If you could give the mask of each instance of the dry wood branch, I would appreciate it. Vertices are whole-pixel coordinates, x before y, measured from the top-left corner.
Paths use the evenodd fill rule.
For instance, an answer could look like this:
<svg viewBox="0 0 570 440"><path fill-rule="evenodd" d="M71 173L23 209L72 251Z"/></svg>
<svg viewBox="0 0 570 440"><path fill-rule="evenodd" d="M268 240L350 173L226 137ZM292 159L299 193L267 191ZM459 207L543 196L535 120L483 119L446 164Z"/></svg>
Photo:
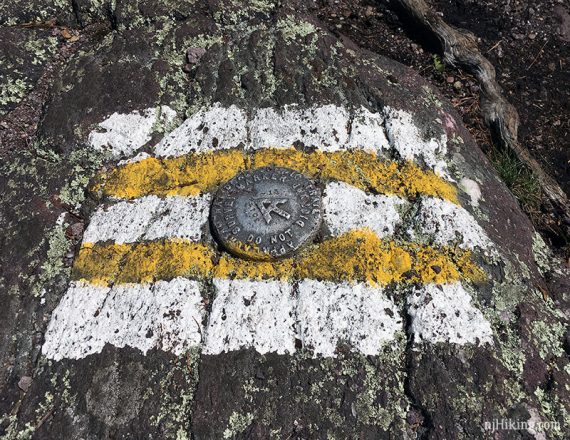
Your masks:
<svg viewBox="0 0 570 440"><path fill-rule="evenodd" d="M564 217L566 221L570 221L570 203L567 196L555 180L543 170L541 166L532 156L528 150L518 142L518 132L519 118L517 110L504 98L502 90L497 81L494 67L480 52L475 37L467 31L455 28L449 25L438 15L432 10L424 0L395 0L409 15L423 26L438 39L443 49L443 55L446 62L454 66L464 68L476 77L480 84L481 92L481 109L484 119L496 136L501 146L511 149L517 156L521 162L525 163L534 173L540 182L544 194L551 203L556 211Z"/></svg>

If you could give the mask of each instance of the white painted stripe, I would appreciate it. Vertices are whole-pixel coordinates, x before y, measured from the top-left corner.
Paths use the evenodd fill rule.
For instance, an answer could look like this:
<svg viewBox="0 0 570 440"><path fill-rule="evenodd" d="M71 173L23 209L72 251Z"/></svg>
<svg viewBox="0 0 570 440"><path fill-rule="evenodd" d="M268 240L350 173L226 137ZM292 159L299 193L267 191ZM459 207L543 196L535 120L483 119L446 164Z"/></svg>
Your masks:
<svg viewBox="0 0 570 440"><path fill-rule="evenodd" d="M223 107L218 103L209 108L200 110L189 118L179 127L169 134L156 146L155 154L160 157L172 157L194 152L203 152L222 149L234 148L242 146L247 149L258 149L272 147L289 147L297 142L309 147L317 148L322 151L335 151L351 149L359 149L381 153L393 149L403 159L421 161L433 169L443 173L445 168L446 138L444 133L438 138L425 138L414 123L412 115L404 111L387 108L381 113L375 113L363 107L353 110L333 105L328 105L303 108L296 106L286 106L282 109L264 108L257 109L250 115L235 106Z"/></svg>
<svg viewBox="0 0 570 440"><path fill-rule="evenodd" d="M304 346L312 349L315 356L334 357L337 345L342 342L350 344L354 349L368 355L378 354L387 341L394 340L395 332L403 330L402 320L394 303L385 297L381 289L358 284L324 282L305 280L299 283L298 299L293 296L293 284L273 281L215 280L216 295L209 320L204 351L207 354L216 354L246 348L253 348L263 354L270 352L281 354L295 352L295 338L300 338Z"/></svg>
<svg viewBox="0 0 570 440"><path fill-rule="evenodd" d="M445 172L447 165L444 159L447 152L447 137L443 129L439 138L429 137L422 133L416 124L414 123L412 114L402 110L396 110L386 106L383 110L385 117L385 123L386 131L390 146L396 151L402 159L413 161L421 160L429 167L439 174L448 177Z"/></svg>
<svg viewBox="0 0 570 440"><path fill-rule="evenodd" d="M416 343L423 341L434 343L452 343L462 345L469 343L477 344L488 343L493 343L491 326L480 311L471 304L472 299L470 294L458 283L445 285L427 285L412 289L407 298L408 312L412 320L411 325L411 330L414 334Z"/></svg>
<svg viewBox="0 0 570 440"><path fill-rule="evenodd" d="M382 289L359 284L323 282L312 280L305 280L299 283L299 298L297 308L298 330L303 346L312 348L315 355L321 355L327 357L334 357L338 343L346 343L353 349L367 355L378 355L385 344L395 339L396 332L403 331L403 321L394 302L386 297Z"/></svg>
<svg viewBox="0 0 570 440"><path fill-rule="evenodd" d="M381 152L393 149L402 159L421 161L434 170L444 174L447 137L443 132L438 138L425 136L414 122L410 113L385 107L381 113L371 111L364 107L350 110L340 106L328 105L303 108L293 105L276 110L271 108L260 108L250 114L234 105L225 108L218 103L198 111L177 128L164 137L154 150L158 157L172 157L194 152L201 152L240 147L256 149L271 147L288 147L297 142L326 151L353 149ZM149 108L125 114L114 113L99 124L89 135L88 140L94 149L107 151L114 157L130 156L148 142L157 126L169 126L176 117L176 112L167 106L161 106L160 111L156 108Z"/></svg>
<svg viewBox="0 0 570 440"><path fill-rule="evenodd" d="M324 220L332 235L337 236L355 229L368 228L375 232L380 237L392 236L396 226L400 224L402 220L398 208L410 203L398 196L370 195L361 190L343 182L335 182L327 185L323 199Z"/></svg>
<svg viewBox="0 0 570 440"><path fill-rule="evenodd" d="M162 127L167 126L173 121L176 116L176 112L166 105L159 108L150 108L125 114L114 113L102 122L98 124L97 128L90 133L88 139L89 144L96 150L109 152L112 157L130 156L145 144L151 140L151 136L157 127Z"/></svg>
<svg viewBox="0 0 570 440"><path fill-rule="evenodd" d="M244 111L233 105L227 108L223 107L218 103L209 108L200 110L184 121L184 123L169 134L156 146L155 152L158 157L171 157L196 152L206 152L211 150L235 148L247 144L247 116Z"/></svg>
<svg viewBox="0 0 570 440"><path fill-rule="evenodd" d="M352 123L350 129L350 133L348 145L350 149L362 149L369 151L380 153L389 149L389 143L386 134L384 123L384 116L380 113L374 113L363 107L353 113Z"/></svg>
<svg viewBox="0 0 570 440"><path fill-rule="evenodd" d="M140 240L150 240L162 238L180 238L199 242L208 219L211 196L208 193L193 197L167 197L163 199L156 196L148 196L130 201L122 201L106 207L101 207L92 215L89 225L84 234L84 242L96 242L112 240L118 243L130 243Z"/></svg>
<svg viewBox="0 0 570 440"><path fill-rule="evenodd" d="M154 348L180 355L192 347L202 346L204 353L213 355L252 347L260 353L292 354L296 351L295 340L300 339L304 347L312 350L314 356L335 357L338 344L345 344L351 349L366 355L376 355L403 330L403 320L398 306L379 288L357 283L353 284L304 280L298 283L298 295L291 282L214 279L216 294L206 330L201 327L206 313L203 305L198 282L178 278L149 284L129 284L109 288L74 282L54 312L46 333L43 354L50 359L59 360L66 358L79 359L101 351L106 344L140 349L144 353ZM492 343L491 325L471 303L471 297L460 283L407 288L407 308L412 320L411 328L416 342L465 344L472 343Z"/></svg>
<svg viewBox="0 0 570 440"><path fill-rule="evenodd" d="M370 195L359 189L342 182L335 182L327 185L323 199L324 220L332 235L336 236L355 229L368 228L375 232L380 238L388 237L394 234L396 228L403 223L401 212L411 209L411 204L406 200L397 196L375 195ZM418 205L412 218L408 220L407 231L413 241L421 241L441 246L450 245L456 245L461 248L473 250L477 248L489 252L495 252L491 241L473 216L465 209L451 202L431 197L423 197L418 200Z"/></svg>
<svg viewBox="0 0 570 440"><path fill-rule="evenodd" d="M208 323L204 353L209 354L215 354L247 348L254 348L260 353L274 352L280 354L291 353L295 351L295 342L292 288L290 283L275 281L256 281L216 279L214 283L216 293Z"/></svg>
<svg viewBox="0 0 570 440"><path fill-rule="evenodd" d="M45 336L45 341L42 350L46 357L56 360L66 358L79 359L94 353L100 353L106 344L121 347L129 346L139 349L144 353L153 348L180 354L201 343L202 327L201 323L204 316L204 310L198 282L179 278L169 281L160 281L154 284L122 285L111 288L102 287L74 282L54 311Z"/></svg>
<svg viewBox="0 0 570 440"><path fill-rule="evenodd" d="M142 240L151 240L165 238L180 238L198 242L202 238L208 219L211 196L207 193L199 196L189 197L169 197L162 199L156 196L148 196L130 201L122 201L106 207L100 207L93 215L84 235L84 242L94 242L112 241L119 243L130 243ZM396 196L370 195L359 189L342 182L333 182L326 186L323 201L324 221L331 234L337 236L355 229L369 228L382 238L391 236L403 221L400 212L409 208L410 202ZM493 249L492 243L478 223L465 209L445 200L428 197L424 197L420 199L417 211L407 227L407 231L412 240L420 240L438 245L455 245L467 249L479 249L489 251Z"/></svg>
<svg viewBox="0 0 570 440"><path fill-rule="evenodd" d="M295 106L288 106L281 110L266 108L257 110L248 126L251 140L250 147L254 149L259 149L269 147L287 147L299 142L306 146L317 148L321 151L336 151L350 149L362 149L379 152L388 148L388 142L384 132L382 115L371 112L365 108L358 109L351 114L347 109L333 105L301 109Z"/></svg>
<svg viewBox="0 0 570 440"><path fill-rule="evenodd" d="M281 111L270 108L265 108L257 110L250 124L251 140L251 148L256 149L267 147L282 147L291 146L296 142L300 142L307 146L317 147L321 150L327 150L334 146L346 144L348 140L347 126L348 122L348 113L345 109L331 105L300 110L296 107L287 107Z"/></svg>
<svg viewBox="0 0 570 440"><path fill-rule="evenodd" d="M182 125L167 136L157 146L155 152L158 157L171 157L193 152L204 152L213 150L233 148L241 146L250 149L259 149L269 147L289 147L297 142L309 147L314 147L324 151L361 148L371 151L380 151L388 148L388 142L384 133L383 116L363 108L354 112L352 120L346 108L330 105L302 109L296 106L287 106L282 109L265 108L257 109L249 119L245 111L233 106L226 108L216 104L208 109L199 111L185 121Z"/></svg>
<svg viewBox="0 0 570 440"><path fill-rule="evenodd" d="M448 201L430 197L421 197L419 204L419 209L412 219L412 223L408 228L408 233L412 240L417 240L419 235L430 237L428 242L440 245L446 245L457 244L460 248L471 249L479 249L487 251L493 251L493 244L479 224L467 210Z"/></svg>

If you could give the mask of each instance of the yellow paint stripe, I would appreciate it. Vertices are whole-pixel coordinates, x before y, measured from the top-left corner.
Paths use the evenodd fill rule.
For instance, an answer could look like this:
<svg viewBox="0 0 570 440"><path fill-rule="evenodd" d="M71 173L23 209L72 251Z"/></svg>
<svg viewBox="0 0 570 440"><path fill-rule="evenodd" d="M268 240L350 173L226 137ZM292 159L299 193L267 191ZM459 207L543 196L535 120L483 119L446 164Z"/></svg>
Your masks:
<svg viewBox="0 0 570 440"><path fill-rule="evenodd" d="M105 195L126 199L132 199L147 195L167 196L172 195L195 195L215 187L231 178L241 170L245 169L245 157L242 151L233 149L201 154L191 154L170 159L147 158L137 162L125 164L114 169L110 172L99 176L99 180L94 187L94 191L100 191Z"/></svg>
<svg viewBox="0 0 570 440"><path fill-rule="evenodd" d="M132 283L148 282L180 276L199 279L222 278L253 279L276 279L287 280L307 278L328 281L368 282L373 285L386 285L394 282L415 283L447 283L465 279L477 282L485 279L485 275L472 260L470 252L452 248L438 248L412 243L399 244L379 239L372 231L364 229L353 231L308 248L293 258L272 262L257 262L235 258L225 253L220 256L211 248L203 244L186 241L157 241L126 245L100 245L86 244L82 246L74 266L74 278L97 284Z"/></svg>
<svg viewBox="0 0 570 440"><path fill-rule="evenodd" d="M168 159L148 158L141 161L122 165L100 176L94 190L104 195L126 199L132 199L147 195L194 195L211 190L230 179L241 170L273 165L291 168L314 178L342 181L366 191L403 196L409 198L421 194L446 199L457 204L457 192L454 186L431 171L423 170L412 162L399 162L380 160L376 154L360 150L329 152L314 151L309 153L290 148L277 149L269 148L250 153L235 149L188 155Z"/></svg>

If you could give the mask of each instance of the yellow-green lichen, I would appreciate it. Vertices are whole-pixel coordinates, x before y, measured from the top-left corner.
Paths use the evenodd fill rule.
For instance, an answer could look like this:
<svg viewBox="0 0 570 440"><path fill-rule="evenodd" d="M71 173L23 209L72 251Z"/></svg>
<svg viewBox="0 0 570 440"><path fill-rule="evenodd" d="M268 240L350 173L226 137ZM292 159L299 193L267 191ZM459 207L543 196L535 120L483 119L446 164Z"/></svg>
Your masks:
<svg viewBox="0 0 570 440"><path fill-rule="evenodd" d="M237 412L233 412L230 416L227 426L223 433L223 438L228 439L233 438L235 435L243 432L250 426L254 419L253 414L247 413L242 414Z"/></svg>
<svg viewBox="0 0 570 440"><path fill-rule="evenodd" d="M315 34L317 31L316 27L312 23L302 20L296 18L291 16L287 16L277 22L277 30L279 30L283 36L284 40L288 41L305 38L309 35Z"/></svg>
<svg viewBox="0 0 570 440"><path fill-rule="evenodd" d="M41 274L39 278L38 288L34 290L34 296L41 296L42 291L39 287L58 276L68 277L70 273L70 268L64 266L64 257L71 247L71 242L66 236L64 226L56 225L47 235L46 239L48 246L47 255L45 260L41 267Z"/></svg>
<svg viewBox="0 0 570 440"><path fill-rule="evenodd" d="M549 323L542 321L536 321L531 324L531 330L541 358L547 360L550 356L559 357L564 353L563 343L563 339L566 329L564 325L560 322L555 322Z"/></svg>
<svg viewBox="0 0 570 440"><path fill-rule="evenodd" d="M552 257L552 252L539 234L536 231L533 236L532 246L533 256L536 263L539 269L543 275L549 273L551 270L551 266L550 262Z"/></svg>
<svg viewBox="0 0 570 440"><path fill-rule="evenodd" d="M185 440L191 438L190 426L194 402L194 396L199 376L198 366L200 357L199 349L195 347L184 354L160 368L166 368L166 373L158 381L158 389L159 403L154 414L148 419L152 427L160 427L167 437L179 440ZM155 394L151 388L144 393L143 400L147 400ZM152 376L158 376L163 371L155 371ZM151 383L158 379L154 378ZM173 389L178 389L174 393Z"/></svg>
<svg viewBox="0 0 570 440"><path fill-rule="evenodd" d="M52 56L56 49L58 45L58 41L57 37L49 37L47 38L32 38L27 41L24 45L24 49L32 54L32 64L37 65L44 63L48 59Z"/></svg>
<svg viewBox="0 0 570 440"><path fill-rule="evenodd" d="M2 85L0 88L0 106L4 106L17 103L21 100L32 87L32 85L21 78L9 79L11 78L6 79L0 78ZM0 115L2 114L0 111Z"/></svg>

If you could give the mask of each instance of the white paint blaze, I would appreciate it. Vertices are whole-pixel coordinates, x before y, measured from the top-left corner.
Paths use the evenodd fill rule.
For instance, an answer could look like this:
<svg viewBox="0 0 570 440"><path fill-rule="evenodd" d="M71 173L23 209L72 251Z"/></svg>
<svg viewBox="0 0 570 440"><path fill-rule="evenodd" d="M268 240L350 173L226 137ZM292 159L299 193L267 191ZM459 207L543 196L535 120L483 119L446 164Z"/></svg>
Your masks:
<svg viewBox="0 0 570 440"><path fill-rule="evenodd" d="M125 114L114 113L106 119L98 124L97 128L90 133L88 139L89 144L96 150L107 151L114 157L130 156L145 144L151 140L151 136L157 126L166 126L170 124L176 116L176 112L166 105L159 108L150 108Z"/></svg>
<svg viewBox="0 0 570 440"><path fill-rule="evenodd" d="M370 195L359 189L342 182L327 184L323 200L324 220L332 235L337 236L355 229L368 228L375 232L380 237L389 236L393 234L396 226L400 224L402 220L397 208L409 203L397 196L375 195Z"/></svg>
<svg viewBox="0 0 570 440"><path fill-rule="evenodd" d="M84 234L84 241L93 243L111 240L117 243L131 243L140 240L150 240L164 238L180 238L199 242L203 229L208 222L209 208L211 198L209 194L191 197L167 197L163 199L156 196L147 196L131 201L122 201L106 207L101 207L92 215L89 225Z"/></svg>
<svg viewBox="0 0 570 440"><path fill-rule="evenodd" d="M199 111L186 120L183 124L165 137L156 147L155 154L160 157L169 157L178 156L192 152L201 152L240 147L251 149L274 147L289 147L297 142L309 147L317 148L322 151L335 151L351 149L362 149L368 151L382 153L394 149L402 159L423 161L428 167L441 172L445 169L446 137L443 133L438 139L434 138L424 139L413 121L412 115L404 111L387 108L382 112L373 112L363 107L351 110L335 105L316 106L307 108L291 105L281 109L261 108L249 113L235 106L223 107L218 103L211 107Z"/></svg>
<svg viewBox="0 0 570 440"><path fill-rule="evenodd" d="M426 138L414 122L412 114L402 110L396 110L389 107L384 108L386 130L388 139L391 147L396 150L401 158L407 160L421 160L438 174L445 175L447 166L445 159L447 151L447 136L443 131L439 138L432 137Z"/></svg>
<svg viewBox="0 0 570 440"><path fill-rule="evenodd" d="M193 152L204 152L217 149L225 149L234 148L247 143L247 117L244 111L233 105L227 108L216 104L209 108L200 110L191 117L185 120L183 124L166 136L156 147L155 152L157 156L165 157L178 156Z"/></svg>
<svg viewBox="0 0 570 440"><path fill-rule="evenodd" d="M216 293L208 323L204 353L209 354L214 354L247 348L253 348L261 354L272 352L280 354L291 353L295 352L295 342L292 288L290 283L274 281L257 281L216 279L214 283Z"/></svg>
<svg viewBox="0 0 570 440"><path fill-rule="evenodd" d="M405 223L400 212L409 210L411 206L410 202L397 196L375 195L370 195L359 189L342 182L335 182L327 185L324 193L323 202L324 220L332 235L337 236L355 229L368 228L375 232L380 238L392 236L397 228ZM493 244L479 224L467 210L451 202L431 197L420 197L416 210L407 227L407 231L412 240L422 239L430 243L442 246L449 245L457 245L462 248L469 249L479 249L493 252Z"/></svg>
<svg viewBox="0 0 570 440"><path fill-rule="evenodd" d="M131 201L122 201L111 205L98 208L92 216L84 235L84 242L92 243L110 241L117 243L131 243L141 240L152 240L166 238L179 238L199 242L207 225L211 195L204 194L199 196L185 197L174 196L162 199L156 196L147 196ZM341 181L327 184L323 199L324 222L334 237L355 229L369 228L380 237L388 237L394 234L396 228L404 223L399 211L409 209L410 202L396 196L370 195ZM424 196L419 202L419 207L408 228L408 233L413 240L419 239L418 233L432 243L439 245L457 245L463 248L488 250L492 250L492 243L473 217L464 209L448 201Z"/></svg>
<svg viewBox="0 0 570 440"><path fill-rule="evenodd" d="M471 205L478 206L482 195L481 190L479 184L475 181L471 179L467 178L462 178L459 183L460 188L467 194L469 195Z"/></svg>
<svg viewBox="0 0 570 440"><path fill-rule="evenodd" d="M202 331L201 323L205 313L198 282L181 278L168 281L160 281L153 284L128 284L110 288L80 283L73 283L53 313L52 317L45 335L45 341L42 350L46 357L56 360L66 358L79 359L94 353L100 353L106 343L118 347L134 347L145 353L149 350L155 348L180 354L192 347L200 344Z"/></svg>
<svg viewBox="0 0 570 440"><path fill-rule="evenodd" d="M471 304L472 298L460 283L444 285L427 285L413 289L407 296L408 312L412 320L411 329L415 336L415 342L446 343L464 344L471 343L476 344L493 343L491 326L480 311Z"/></svg>
<svg viewBox="0 0 570 440"><path fill-rule="evenodd" d="M384 132L383 117L378 113L373 113L362 107L351 113L345 108L332 105L302 109L295 106L288 106L281 110L266 108L257 110L249 124L250 138L250 146L254 149L270 147L287 147L299 142L306 146L317 148L322 151L336 151L350 149L361 149L378 152L389 149L388 142Z"/></svg>
<svg viewBox="0 0 570 440"><path fill-rule="evenodd" d="M328 105L303 108L293 105L278 110L270 108L260 108L250 114L236 106L224 107L218 103L198 111L177 128L164 137L155 148L155 154L160 157L172 157L189 153L241 147L255 149L271 147L288 147L297 142L326 151L335 151L349 149L362 149L381 153L394 149L402 159L422 161L429 167L441 173L445 173L445 161L447 137L443 132L439 138L423 136L408 112L387 107L380 113L362 107L352 110L337 105ZM168 126L177 114L167 106L161 106L160 111L156 108L150 108L125 114L114 113L89 134L89 142L96 150L108 150L114 157L129 156L149 141L156 126Z"/></svg>
<svg viewBox="0 0 570 440"><path fill-rule="evenodd" d="M375 355L389 341L394 340L396 331L403 331L402 320L394 303L384 295L382 289L356 284L324 282L305 280L299 283L298 296L293 295L293 284L275 281L215 280L216 296L209 319L204 350L205 354L216 354L250 347L263 354L270 352L281 354L295 352L295 338L300 338L304 346L313 350L314 355L334 357L338 343L348 343L356 350L367 355Z"/></svg>
<svg viewBox="0 0 570 440"><path fill-rule="evenodd" d="M351 149L361 149L374 152L380 152L389 148L388 141L385 134L383 116L378 113L374 113L363 107L350 111L343 107L331 105L316 107L311 107L303 109L296 106L287 106L283 109L278 110L267 108L257 110L249 124L251 143L251 148L256 149L271 147L287 147L299 142L306 146L316 148L322 151L337 151Z"/></svg>
<svg viewBox="0 0 570 440"><path fill-rule="evenodd" d="M348 146L352 149L362 149L379 153L390 149L384 125L384 118L382 114L378 113L374 113L363 107L354 112L349 130L350 132Z"/></svg>
<svg viewBox="0 0 570 440"><path fill-rule="evenodd" d="M360 284L322 282L314 280L305 280L299 283L299 296L297 308L298 333L303 345L314 349L314 354L329 357L334 356L338 343L346 343L353 349L367 355L377 355L386 343L395 339L396 332L403 331L403 321L394 302L387 298L382 289Z"/></svg>
<svg viewBox="0 0 570 440"><path fill-rule="evenodd" d="M408 232L412 240L417 240L418 234L430 237L430 242L439 245L448 245L457 244L460 248L473 249L478 248L484 250L493 250L492 243L484 231L474 218L465 209L454 204L448 201L429 197L421 197L418 210L412 221L413 224L409 227Z"/></svg>
<svg viewBox="0 0 570 440"><path fill-rule="evenodd" d="M339 144L348 144L348 134L346 128L348 121L348 112L343 108L329 105L322 107L318 107L301 110L295 107L287 107L281 111L270 108L259 109L253 117L250 125L251 139L251 148L256 149L267 147L284 147L291 146L296 142L300 142L307 146L314 146L320 149L327 150Z"/></svg>
<svg viewBox="0 0 570 440"><path fill-rule="evenodd" d="M214 280L216 295L206 329L201 328L205 313L198 282L178 278L149 284L129 284L110 288L78 283L72 285L54 312L46 333L43 354L54 360L83 358L91 354L100 353L106 344L121 347L129 346L145 352L155 349L181 354L191 348L202 346L204 354L217 354L251 347L260 353L291 354L295 352L295 340L300 339L304 347L312 350L314 356L335 357L338 344L347 344L351 349L366 355L376 355L404 329L399 307L385 295L383 289L361 284L338 283L304 280L299 283L297 295L291 283L274 281ZM472 343L492 343L491 325L471 303L471 298L460 283L441 286L431 285L408 289L408 312L412 319L411 329L418 342L467 344Z"/></svg>

